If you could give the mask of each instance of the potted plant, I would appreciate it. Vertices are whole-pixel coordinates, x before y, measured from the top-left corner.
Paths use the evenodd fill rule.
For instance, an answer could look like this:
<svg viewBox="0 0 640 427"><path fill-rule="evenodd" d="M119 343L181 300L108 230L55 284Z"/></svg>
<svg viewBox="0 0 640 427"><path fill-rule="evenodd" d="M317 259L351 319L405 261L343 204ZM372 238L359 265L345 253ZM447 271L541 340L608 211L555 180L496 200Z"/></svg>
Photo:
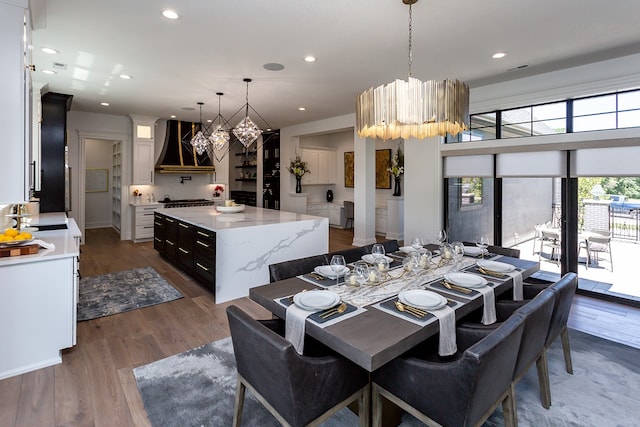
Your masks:
<svg viewBox="0 0 640 427"><path fill-rule="evenodd" d="M308 162L301 159L300 155L296 155L295 159L290 160L290 164L287 168L291 174L295 175L296 183L296 193L302 193L301 184L301 179L306 173L310 173L310 170L308 168Z"/></svg>
<svg viewBox="0 0 640 427"><path fill-rule="evenodd" d="M220 198L222 194L224 191L224 187L221 185L216 185L213 191L213 197L216 198Z"/></svg>
<svg viewBox="0 0 640 427"><path fill-rule="evenodd" d="M404 172L404 157L402 152L399 146L397 150L392 158L388 168L387 169L394 177L394 191L393 196L401 196L401 191L400 185L401 177Z"/></svg>

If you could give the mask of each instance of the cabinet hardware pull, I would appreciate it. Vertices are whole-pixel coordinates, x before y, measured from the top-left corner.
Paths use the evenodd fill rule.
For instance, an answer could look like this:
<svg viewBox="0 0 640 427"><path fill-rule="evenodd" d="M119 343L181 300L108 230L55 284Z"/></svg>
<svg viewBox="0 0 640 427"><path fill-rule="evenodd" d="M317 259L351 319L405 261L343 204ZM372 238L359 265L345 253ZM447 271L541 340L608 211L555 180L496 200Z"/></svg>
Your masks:
<svg viewBox="0 0 640 427"><path fill-rule="evenodd" d="M210 269L206 267L197 262L196 261L196 265L200 268L208 272L209 270Z"/></svg>
<svg viewBox="0 0 640 427"><path fill-rule="evenodd" d="M198 234L204 237L210 238L211 236L209 234L199 231L197 231L197 235Z"/></svg>
<svg viewBox="0 0 640 427"><path fill-rule="evenodd" d="M197 243L198 244L207 248L211 247L207 244L198 240L196 241Z"/></svg>
<svg viewBox="0 0 640 427"><path fill-rule="evenodd" d="M189 226L182 223L180 223L178 224L184 228L189 228Z"/></svg>
<svg viewBox="0 0 640 427"><path fill-rule="evenodd" d="M158 222L155 222L154 220L154 224L160 226L162 226L162 224Z"/></svg>
<svg viewBox="0 0 640 427"><path fill-rule="evenodd" d="M175 243L170 241L171 240L166 240L166 244L167 243L173 246L174 244L175 246Z"/></svg>
<svg viewBox="0 0 640 427"><path fill-rule="evenodd" d="M179 247L178 249L183 253L185 254L189 254L191 252Z"/></svg>
<svg viewBox="0 0 640 427"><path fill-rule="evenodd" d="M159 242L161 242L161 239L160 239L156 237L154 237L154 241L155 240Z"/></svg>
<svg viewBox="0 0 640 427"><path fill-rule="evenodd" d="M172 223L176 221L174 220L169 218L165 218L165 219L167 222L171 222Z"/></svg>

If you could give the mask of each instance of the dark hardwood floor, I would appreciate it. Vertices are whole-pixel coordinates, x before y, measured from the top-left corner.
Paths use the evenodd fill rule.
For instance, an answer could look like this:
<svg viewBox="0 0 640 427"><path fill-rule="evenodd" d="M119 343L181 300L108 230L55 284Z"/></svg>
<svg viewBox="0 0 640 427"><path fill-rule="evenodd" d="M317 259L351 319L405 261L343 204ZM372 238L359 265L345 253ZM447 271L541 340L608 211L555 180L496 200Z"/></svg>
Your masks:
<svg viewBox="0 0 640 427"><path fill-rule="evenodd" d="M85 277L147 266L152 266L184 295L182 299L150 307L79 323L77 345L63 352L63 363L58 365L0 381L0 426L149 426L132 372L133 368L227 336L229 333L225 310L228 305L237 304L257 318L268 318L271 314L247 298L242 298L229 303L216 304L211 293L162 259L149 243L135 244L129 241L120 241L118 236L112 229L93 229L86 232L86 244L82 247L81 272ZM576 299L569 324L582 330L595 329L597 335L614 334L640 347L636 333L640 320L639 310L580 297ZM353 238L352 231L330 228L330 251L350 247ZM634 322L627 328L620 325L627 321Z"/></svg>

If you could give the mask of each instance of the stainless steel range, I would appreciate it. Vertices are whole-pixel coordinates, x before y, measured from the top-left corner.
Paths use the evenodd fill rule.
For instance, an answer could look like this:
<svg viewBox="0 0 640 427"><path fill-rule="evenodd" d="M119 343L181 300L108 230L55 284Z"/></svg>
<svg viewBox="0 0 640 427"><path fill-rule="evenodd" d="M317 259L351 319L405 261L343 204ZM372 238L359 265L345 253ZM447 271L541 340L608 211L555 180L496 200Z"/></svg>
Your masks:
<svg viewBox="0 0 640 427"><path fill-rule="evenodd" d="M201 199L183 199L181 200L172 200L168 202L164 202L164 207L167 208L189 207L206 206L211 206L215 205L215 202L211 200Z"/></svg>

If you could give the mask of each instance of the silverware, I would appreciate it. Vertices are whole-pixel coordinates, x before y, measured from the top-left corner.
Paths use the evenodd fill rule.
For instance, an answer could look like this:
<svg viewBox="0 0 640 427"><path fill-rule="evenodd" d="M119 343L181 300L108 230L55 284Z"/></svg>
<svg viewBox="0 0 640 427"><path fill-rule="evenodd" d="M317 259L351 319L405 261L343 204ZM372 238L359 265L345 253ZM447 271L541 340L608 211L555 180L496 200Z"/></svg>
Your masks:
<svg viewBox="0 0 640 427"><path fill-rule="evenodd" d="M395 305L398 310L402 312L406 312L413 315L418 318L420 318L424 317L427 313L426 311L404 304L399 301L395 301Z"/></svg>
<svg viewBox="0 0 640 427"><path fill-rule="evenodd" d="M307 275L317 280L325 280L326 278L318 273L312 272L313 273L308 273Z"/></svg>
<svg viewBox="0 0 640 427"><path fill-rule="evenodd" d="M442 285L448 289L452 290L456 290L465 294L470 294L472 291L466 288L455 285L443 280Z"/></svg>
<svg viewBox="0 0 640 427"><path fill-rule="evenodd" d="M478 269L481 273L495 277L502 278L506 277L505 276L504 274L487 270L481 267L478 268Z"/></svg>
<svg viewBox="0 0 640 427"><path fill-rule="evenodd" d="M341 304L320 314L320 318L325 319L326 319L333 316L337 314L342 314L347 308L347 304L343 301Z"/></svg>

